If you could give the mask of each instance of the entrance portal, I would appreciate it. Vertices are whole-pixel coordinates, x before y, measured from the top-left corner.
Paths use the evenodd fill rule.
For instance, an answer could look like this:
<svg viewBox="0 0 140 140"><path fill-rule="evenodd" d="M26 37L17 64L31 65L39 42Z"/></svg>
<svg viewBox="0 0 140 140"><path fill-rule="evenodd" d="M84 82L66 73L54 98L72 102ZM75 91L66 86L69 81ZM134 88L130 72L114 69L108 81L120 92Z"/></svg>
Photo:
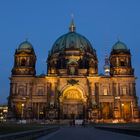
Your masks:
<svg viewBox="0 0 140 140"><path fill-rule="evenodd" d="M64 103L63 106L63 114L64 118L69 119L75 119L73 118L78 119L82 119L84 115L83 112L83 104L81 103L74 102L76 103Z"/></svg>
<svg viewBox="0 0 140 140"><path fill-rule="evenodd" d="M73 86L68 88L62 93L64 94L60 97L61 107L63 118L68 119L82 119L84 115L84 104L86 100L84 97L82 92L80 91L82 90L76 89L78 88Z"/></svg>

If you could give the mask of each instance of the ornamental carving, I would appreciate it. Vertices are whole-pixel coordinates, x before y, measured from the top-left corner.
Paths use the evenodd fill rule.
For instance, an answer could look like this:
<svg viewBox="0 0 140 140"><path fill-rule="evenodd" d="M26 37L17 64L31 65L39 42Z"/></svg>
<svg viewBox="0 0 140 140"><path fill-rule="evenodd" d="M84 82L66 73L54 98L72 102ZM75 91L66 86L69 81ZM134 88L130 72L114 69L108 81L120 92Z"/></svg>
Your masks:
<svg viewBox="0 0 140 140"><path fill-rule="evenodd" d="M79 80L71 79L69 80L67 80L67 84L71 84L72 86L78 84L79 82Z"/></svg>
<svg viewBox="0 0 140 140"><path fill-rule="evenodd" d="M81 93L78 91L74 89L71 89L67 91L64 96L64 99L70 99L73 100L71 99L79 100L77 99L82 99Z"/></svg>

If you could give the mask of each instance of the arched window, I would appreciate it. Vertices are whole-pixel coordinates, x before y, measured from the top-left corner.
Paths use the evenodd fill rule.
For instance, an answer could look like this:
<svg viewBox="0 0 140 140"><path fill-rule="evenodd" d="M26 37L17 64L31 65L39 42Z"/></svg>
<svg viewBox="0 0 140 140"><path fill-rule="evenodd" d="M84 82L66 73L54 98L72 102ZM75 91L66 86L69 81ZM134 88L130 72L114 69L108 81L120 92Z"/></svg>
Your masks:
<svg viewBox="0 0 140 140"><path fill-rule="evenodd" d="M25 66L26 65L26 61L25 58L22 58L21 61L21 66Z"/></svg>
<svg viewBox="0 0 140 140"><path fill-rule="evenodd" d="M90 67L94 67L95 66L94 61L93 59L89 61L89 65Z"/></svg>
<svg viewBox="0 0 140 140"><path fill-rule="evenodd" d="M18 95L24 96L25 95L26 95L24 86L19 86L18 91Z"/></svg>
<svg viewBox="0 0 140 140"><path fill-rule="evenodd" d="M42 96L43 96L43 88L41 86L39 89L38 87L37 94L37 95Z"/></svg>
<svg viewBox="0 0 140 140"><path fill-rule="evenodd" d="M103 95L108 95L108 90L109 89L105 88L103 90Z"/></svg>
<svg viewBox="0 0 140 140"><path fill-rule="evenodd" d="M78 73L77 70L78 64L76 60L70 60L68 63L68 74L72 75L76 75Z"/></svg>
<svg viewBox="0 0 140 140"><path fill-rule="evenodd" d="M125 65L124 61L121 61L121 66L125 66Z"/></svg>
<svg viewBox="0 0 140 140"><path fill-rule="evenodd" d="M125 61L126 60L122 59L120 61L120 66L125 66Z"/></svg>
<svg viewBox="0 0 140 140"><path fill-rule="evenodd" d="M75 73L75 67L74 66L70 66L69 71L70 69L70 75L74 75Z"/></svg>
<svg viewBox="0 0 140 140"><path fill-rule="evenodd" d="M123 95L127 95L127 89L125 85L123 88L122 86L122 93Z"/></svg>

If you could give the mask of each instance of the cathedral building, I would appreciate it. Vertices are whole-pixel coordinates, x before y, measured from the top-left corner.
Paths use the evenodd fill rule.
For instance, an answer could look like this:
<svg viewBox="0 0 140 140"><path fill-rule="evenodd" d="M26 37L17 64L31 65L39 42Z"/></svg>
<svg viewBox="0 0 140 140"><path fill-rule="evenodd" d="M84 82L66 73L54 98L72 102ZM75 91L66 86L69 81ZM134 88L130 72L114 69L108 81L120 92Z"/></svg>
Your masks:
<svg viewBox="0 0 140 140"><path fill-rule="evenodd" d="M96 50L92 46L88 39L82 35L76 32L76 28L74 22L72 21L69 28L69 32L61 36L56 40L48 54L47 63L47 74L36 75L36 68L35 68L37 56L36 57L35 51L32 45L29 41L25 41L19 45L15 51L14 60L14 65L11 72L10 83L9 110L10 116L19 119L19 118L30 119L51 119L55 120L62 119L60 120L69 119L85 119L98 122L103 120L104 122L117 120L124 121L134 121L138 119L138 105L136 93L135 84L136 77L134 75L134 70L131 63L131 53L127 46L121 41L117 41L113 46L109 58L107 55L105 58L105 64L103 67L106 74L102 75L98 74L98 59L96 54Z"/></svg>

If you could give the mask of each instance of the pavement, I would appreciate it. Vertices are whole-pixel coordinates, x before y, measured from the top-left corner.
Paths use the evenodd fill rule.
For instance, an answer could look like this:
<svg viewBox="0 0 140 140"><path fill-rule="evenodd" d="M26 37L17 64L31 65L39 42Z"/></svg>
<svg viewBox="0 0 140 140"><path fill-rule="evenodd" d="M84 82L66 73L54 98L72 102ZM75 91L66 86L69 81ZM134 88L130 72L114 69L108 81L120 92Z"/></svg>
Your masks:
<svg viewBox="0 0 140 140"><path fill-rule="evenodd" d="M63 127L62 127L57 131L48 135L38 138L37 140L140 140L140 137L133 136L129 135L123 134L107 131L102 130L91 127L74 126L65 126Z"/></svg>

